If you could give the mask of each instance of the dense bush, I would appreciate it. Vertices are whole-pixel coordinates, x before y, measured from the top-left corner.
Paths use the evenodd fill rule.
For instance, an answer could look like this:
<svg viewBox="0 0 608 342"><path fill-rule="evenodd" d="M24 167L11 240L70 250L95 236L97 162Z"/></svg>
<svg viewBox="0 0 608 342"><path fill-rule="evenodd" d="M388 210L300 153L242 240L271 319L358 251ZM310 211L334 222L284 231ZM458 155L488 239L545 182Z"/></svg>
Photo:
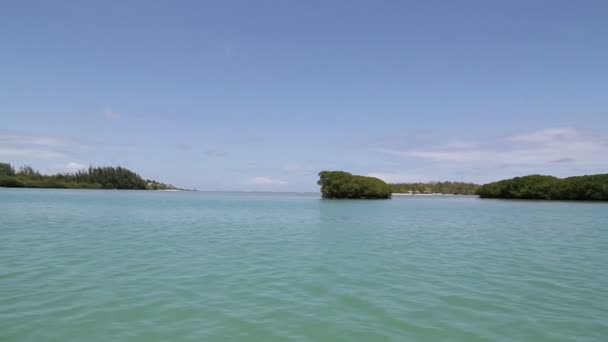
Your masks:
<svg viewBox="0 0 608 342"><path fill-rule="evenodd" d="M0 176L0 187L25 187L25 184L14 177L6 176Z"/></svg>
<svg viewBox="0 0 608 342"><path fill-rule="evenodd" d="M150 180L145 180L140 176L134 172L122 167L93 167L73 173L49 175L44 175L28 166L23 166L16 172L10 164L4 163L0 163L0 186L5 187L51 188L115 189L174 189L173 186Z"/></svg>
<svg viewBox="0 0 608 342"><path fill-rule="evenodd" d="M571 177L562 179L550 176L536 175L527 176L504 180L484 185L478 189L479 196L483 198L537 199L558 200L608 200L608 174L601 174L597 175L591 175Z"/></svg>
<svg viewBox="0 0 608 342"><path fill-rule="evenodd" d="M13 176L15 175L15 171L11 164L7 163L0 163L0 177L5 176Z"/></svg>
<svg viewBox="0 0 608 342"><path fill-rule="evenodd" d="M316 183L321 186L322 198L347 199L387 199L391 197L391 189L389 185L378 178L353 175L347 172L339 171L323 171L319 173L320 180Z"/></svg>

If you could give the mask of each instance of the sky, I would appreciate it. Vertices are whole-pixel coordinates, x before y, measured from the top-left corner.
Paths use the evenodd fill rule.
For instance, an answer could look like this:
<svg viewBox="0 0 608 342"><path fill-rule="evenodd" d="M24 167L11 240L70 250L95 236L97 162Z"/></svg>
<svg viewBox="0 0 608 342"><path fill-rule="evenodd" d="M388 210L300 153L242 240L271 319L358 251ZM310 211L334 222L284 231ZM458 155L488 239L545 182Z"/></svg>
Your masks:
<svg viewBox="0 0 608 342"><path fill-rule="evenodd" d="M292 191L318 191L317 173L322 170L341 170L378 177L390 182L453 180L483 183L533 173L565 176L608 172L608 1L397 1L290 1L52 1L4 0L0 2L0 161L30 165L46 173L68 172L90 165L122 165L150 178L198 190Z"/></svg>

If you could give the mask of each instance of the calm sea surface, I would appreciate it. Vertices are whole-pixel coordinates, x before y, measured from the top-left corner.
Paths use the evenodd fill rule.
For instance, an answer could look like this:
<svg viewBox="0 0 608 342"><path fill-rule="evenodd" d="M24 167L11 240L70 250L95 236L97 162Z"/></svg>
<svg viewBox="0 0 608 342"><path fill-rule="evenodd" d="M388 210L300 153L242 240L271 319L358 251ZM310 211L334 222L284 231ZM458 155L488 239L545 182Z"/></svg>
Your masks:
<svg viewBox="0 0 608 342"><path fill-rule="evenodd" d="M608 203L541 202L482 200L472 197L403 197L385 201L332 201L305 194L271 194L0 189L0 341L411 341L608 341Z"/></svg>

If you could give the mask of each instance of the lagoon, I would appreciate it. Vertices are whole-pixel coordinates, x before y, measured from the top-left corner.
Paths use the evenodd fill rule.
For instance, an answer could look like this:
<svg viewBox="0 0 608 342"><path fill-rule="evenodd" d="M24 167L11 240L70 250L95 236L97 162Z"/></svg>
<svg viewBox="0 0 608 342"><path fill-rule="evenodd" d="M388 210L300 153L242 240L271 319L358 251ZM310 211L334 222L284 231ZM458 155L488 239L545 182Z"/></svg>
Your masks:
<svg viewBox="0 0 608 342"><path fill-rule="evenodd" d="M602 341L608 334L608 203L486 200L470 196L404 196L382 201L324 200L317 194L224 193L80 190L0 189L0 341L402 341L406 340L497 341Z"/></svg>

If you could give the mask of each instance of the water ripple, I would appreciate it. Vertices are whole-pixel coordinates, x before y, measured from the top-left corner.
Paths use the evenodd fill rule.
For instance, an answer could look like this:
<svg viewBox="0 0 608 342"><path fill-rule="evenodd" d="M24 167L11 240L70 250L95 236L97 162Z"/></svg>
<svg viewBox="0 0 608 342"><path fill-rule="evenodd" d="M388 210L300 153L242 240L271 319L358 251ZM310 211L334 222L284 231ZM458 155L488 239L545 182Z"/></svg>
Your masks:
<svg viewBox="0 0 608 342"><path fill-rule="evenodd" d="M470 198L401 198L390 201L323 201L314 196L87 191L0 190L0 341L178 341L182 340L321 341L388 341L423 340L480 341L603 341L608 334L608 205L593 203L486 201Z"/></svg>

